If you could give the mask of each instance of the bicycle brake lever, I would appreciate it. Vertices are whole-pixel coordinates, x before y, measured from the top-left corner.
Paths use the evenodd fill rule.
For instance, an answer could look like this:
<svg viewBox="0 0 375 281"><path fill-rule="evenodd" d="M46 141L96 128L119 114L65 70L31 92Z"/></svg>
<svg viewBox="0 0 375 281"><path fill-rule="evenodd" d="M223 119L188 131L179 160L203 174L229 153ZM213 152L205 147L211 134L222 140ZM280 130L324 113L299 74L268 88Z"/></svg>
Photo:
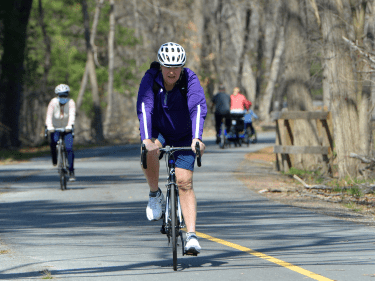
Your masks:
<svg viewBox="0 0 375 281"><path fill-rule="evenodd" d="M196 149L197 163L198 167L201 167L201 158L200 147L199 142L196 142L195 151Z"/></svg>
<svg viewBox="0 0 375 281"><path fill-rule="evenodd" d="M143 143L141 147L141 164L144 169L147 169L147 152L145 144Z"/></svg>

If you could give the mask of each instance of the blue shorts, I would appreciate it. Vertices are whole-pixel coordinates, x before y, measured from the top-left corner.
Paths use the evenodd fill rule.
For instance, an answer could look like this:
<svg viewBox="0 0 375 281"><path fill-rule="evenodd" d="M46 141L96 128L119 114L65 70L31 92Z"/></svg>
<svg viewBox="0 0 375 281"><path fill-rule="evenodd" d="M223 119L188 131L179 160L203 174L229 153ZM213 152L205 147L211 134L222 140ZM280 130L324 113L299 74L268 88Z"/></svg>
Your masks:
<svg viewBox="0 0 375 281"><path fill-rule="evenodd" d="M174 156L176 161L175 163L176 167L192 171L194 171L195 155L196 154L192 151L177 151L173 154ZM167 144L168 145L175 147L191 146L192 140L190 136L177 141L172 143L166 140L165 139L161 134L159 134L158 138L157 138L163 146L164 148Z"/></svg>

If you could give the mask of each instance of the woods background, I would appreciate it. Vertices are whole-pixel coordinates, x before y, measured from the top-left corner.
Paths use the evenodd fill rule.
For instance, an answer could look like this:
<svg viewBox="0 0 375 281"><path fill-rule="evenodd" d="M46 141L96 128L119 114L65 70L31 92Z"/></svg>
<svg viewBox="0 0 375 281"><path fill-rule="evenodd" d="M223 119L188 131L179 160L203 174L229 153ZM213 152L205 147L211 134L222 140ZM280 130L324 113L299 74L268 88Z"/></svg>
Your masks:
<svg viewBox="0 0 375 281"><path fill-rule="evenodd" d="M197 73L204 88L208 104L221 83L225 84L228 94L237 85L253 104L253 109L264 123L270 122L270 112L286 106L288 110L313 110L313 99L322 99L326 108L332 112L334 126L335 150L340 178L348 174L359 176L357 161L347 156L352 152L369 156L372 152L371 120L375 95L372 52L374 48L374 1L350 0L196 0L182 1L157 0L10 0L0 5L0 147L6 148L24 145L40 145L44 140L44 128L46 109L49 101L55 96L54 89L60 82L71 86L71 96L77 103L76 142L121 142L137 138L139 134L135 105L140 80L152 61L156 59L157 51L161 44L170 41L180 43L187 52L187 66ZM319 141L314 124L299 120L296 124L295 144L316 145ZM298 162L301 167L319 163L321 158L300 154ZM212 125L211 113L207 117L206 126Z"/></svg>

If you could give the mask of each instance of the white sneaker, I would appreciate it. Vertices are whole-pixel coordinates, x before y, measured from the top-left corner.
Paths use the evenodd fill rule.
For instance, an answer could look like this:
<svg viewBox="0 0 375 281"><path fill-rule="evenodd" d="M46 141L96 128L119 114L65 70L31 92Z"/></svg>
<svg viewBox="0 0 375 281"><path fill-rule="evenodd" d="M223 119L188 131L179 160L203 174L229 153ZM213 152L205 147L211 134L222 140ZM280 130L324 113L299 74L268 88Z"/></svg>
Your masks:
<svg viewBox="0 0 375 281"><path fill-rule="evenodd" d="M75 176L74 171L71 171L69 174L69 181L72 182L76 181L76 177Z"/></svg>
<svg viewBox="0 0 375 281"><path fill-rule="evenodd" d="M160 192L158 196L154 197L149 196L149 201L146 210L146 214L149 221L155 221L160 219L162 215L162 206L164 202L164 197L161 191L162 190L159 190Z"/></svg>
<svg viewBox="0 0 375 281"><path fill-rule="evenodd" d="M196 255L200 253L201 248L199 244L198 239L195 233L186 233L186 238L185 253L188 255Z"/></svg>

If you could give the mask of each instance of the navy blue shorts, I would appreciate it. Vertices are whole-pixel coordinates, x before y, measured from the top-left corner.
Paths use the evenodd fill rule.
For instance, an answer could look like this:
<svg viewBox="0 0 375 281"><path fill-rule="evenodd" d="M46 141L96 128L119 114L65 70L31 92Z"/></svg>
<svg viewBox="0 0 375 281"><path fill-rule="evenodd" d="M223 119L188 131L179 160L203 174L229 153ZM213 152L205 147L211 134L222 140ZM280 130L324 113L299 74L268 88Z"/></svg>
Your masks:
<svg viewBox="0 0 375 281"><path fill-rule="evenodd" d="M195 155L196 154L192 151L177 151L173 153L176 161L175 163L176 167L192 171L194 171ZM178 147L191 146L192 140L190 136L188 138L184 138L178 141L172 143L168 141L165 140L163 136L159 134L158 138L157 138L163 146L169 145L174 147Z"/></svg>

